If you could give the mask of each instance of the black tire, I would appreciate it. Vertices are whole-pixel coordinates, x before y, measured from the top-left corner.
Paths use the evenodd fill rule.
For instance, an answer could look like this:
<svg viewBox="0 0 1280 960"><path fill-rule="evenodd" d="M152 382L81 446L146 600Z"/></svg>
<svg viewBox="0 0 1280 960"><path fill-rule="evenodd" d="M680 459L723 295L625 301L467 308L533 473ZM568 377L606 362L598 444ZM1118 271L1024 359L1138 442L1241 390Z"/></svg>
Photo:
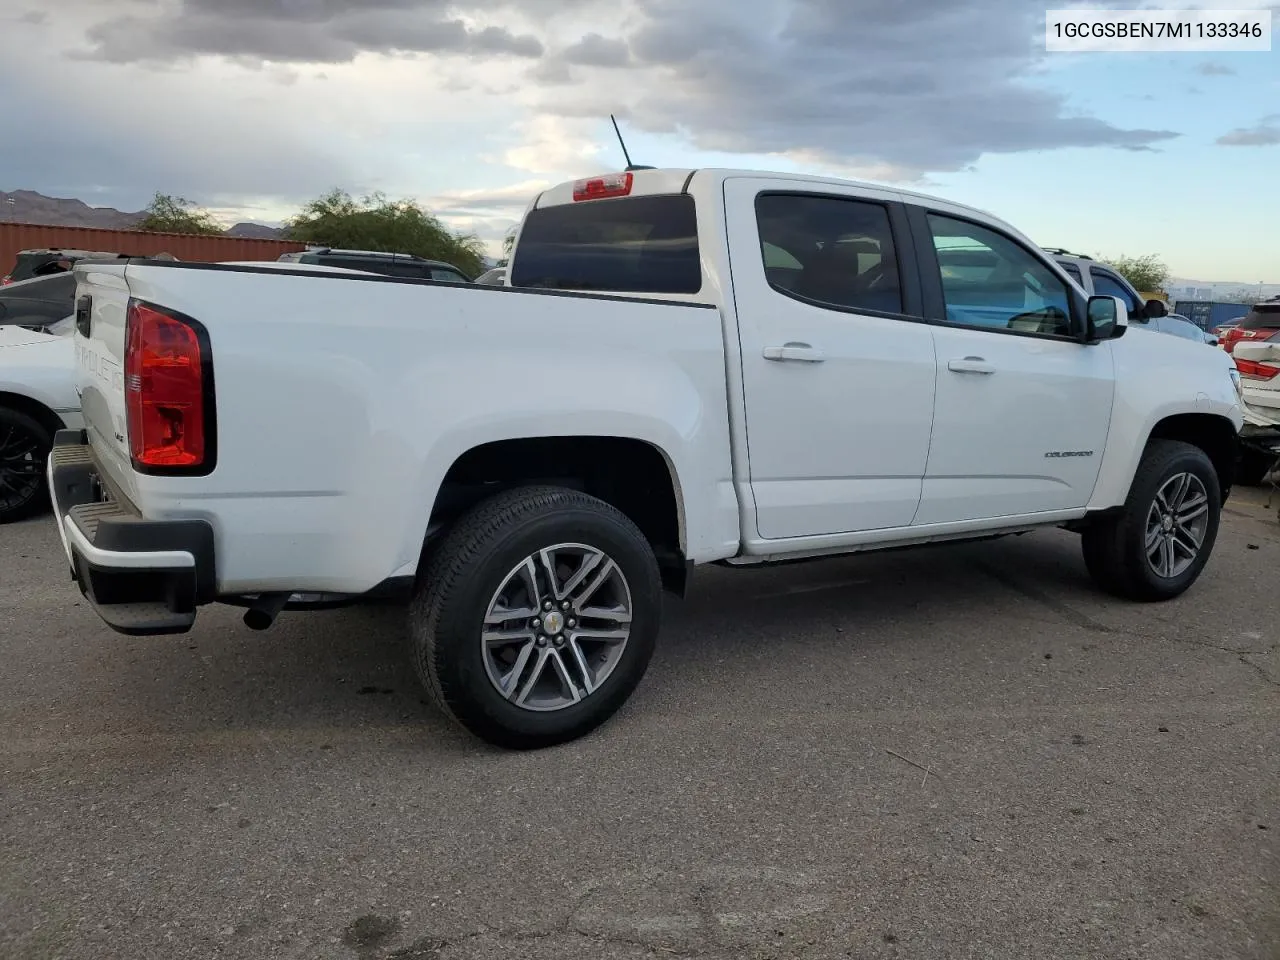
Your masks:
<svg viewBox="0 0 1280 960"><path fill-rule="evenodd" d="M1086 566L1094 582L1104 591L1122 598L1142 602L1158 602L1172 599L1182 594L1198 579L1212 551L1220 523L1221 495L1217 471L1203 450L1185 442L1157 438L1149 443L1137 470L1126 501L1120 512L1085 529L1082 538L1082 548ZM1207 517L1198 554L1186 568L1173 577L1160 576L1153 568L1146 553L1147 520L1158 492L1173 478L1182 473L1192 474L1200 481L1208 498Z"/></svg>
<svg viewBox="0 0 1280 960"><path fill-rule="evenodd" d="M539 486L518 488L493 496L465 513L431 554L424 575L419 577L410 611L410 634L413 661L424 686L438 707L472 733L495 746L523 750L549 747L579 738L610 719L635 690L647 669L660 625L662 594L660 574L652 548L637 526L619 510L600 500L563 487ZM596 689L577 703L549 712L538 712L516 705L501 694L487 674L480 633L491 601L513 568L542 549L564 542L582 543L604 552L625 576L632 604L630 634L612 671Z"/></svg>
<svg viewBox="0 0 1280 960"><path fill-rule="evenodd" d="M48 456L52 446L52 437L49 431L37 420L25 413L8 407L0 407L0 524L12 523L38 515L49 508L49 500L45 472Z"/></svg>

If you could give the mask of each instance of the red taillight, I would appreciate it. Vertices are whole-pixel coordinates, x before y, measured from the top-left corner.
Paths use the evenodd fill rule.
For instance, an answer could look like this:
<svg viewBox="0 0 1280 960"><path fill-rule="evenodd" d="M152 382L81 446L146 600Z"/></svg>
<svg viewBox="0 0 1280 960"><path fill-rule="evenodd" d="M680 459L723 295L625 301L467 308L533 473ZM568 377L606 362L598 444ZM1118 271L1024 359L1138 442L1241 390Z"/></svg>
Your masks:
<svg viewBox="0 0 1280 960"><path fill-rule="evenodd" d="M585 179L575 182L573 189L573 201L592 200L630 195L633 183L633 176L632 172L626 172Z"/></svg>
<svg viewBox="0 0 1280 960"><path fill-rule="evenodd" d="M1235 358L1235 364L1241 376L1253 379L1270 380L1280 374L1280 366L1264 363Z"/></svg>
<svg viewBox="0 0 1280 960"><path fill-rule="evenodd" d="M1235 344L1241 341L1266 341L1275 338L1280 332L1280 328L1263 328L1243 329L1236 327L1225 331L1222 340L1222 345L1230 353Z"/></svg>
<svg viewBox="0 0 1280 960"><path fill-rule="evenodd" d="M206 436L207 405L212 405L211 385L207 378L202 336L193 322L131 299L127 316L124 366L128 438L135 467L188 470L209 466L213 436Z"/></svg>

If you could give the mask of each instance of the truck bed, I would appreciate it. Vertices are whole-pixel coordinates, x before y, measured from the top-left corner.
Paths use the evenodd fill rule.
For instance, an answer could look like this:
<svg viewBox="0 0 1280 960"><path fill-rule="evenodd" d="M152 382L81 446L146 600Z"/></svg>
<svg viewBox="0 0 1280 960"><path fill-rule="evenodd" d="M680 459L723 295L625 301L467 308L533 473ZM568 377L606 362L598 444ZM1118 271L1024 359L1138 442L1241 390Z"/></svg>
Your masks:
<svg viewBox="0 0 1280 960"><path fill-rule="evenodd" d="M738 520L732 482L723 338L719 313L712 305L481 286L255 266L133 261L77 266L80 317L76 337L77 373L92 456L109 493L149 520L201 519L213 527L219 595L281 590L361 593L416 569L434 499L451 464L470 449L509 438L546 435L629 436L679 454L690 515L707 520L687 532L691 557L718 557L737 548ZM187 477L142 472L132 466L125 427L125 319L131 300L155 304L195 320L207 333L215 423L212 469Z"/></svg>

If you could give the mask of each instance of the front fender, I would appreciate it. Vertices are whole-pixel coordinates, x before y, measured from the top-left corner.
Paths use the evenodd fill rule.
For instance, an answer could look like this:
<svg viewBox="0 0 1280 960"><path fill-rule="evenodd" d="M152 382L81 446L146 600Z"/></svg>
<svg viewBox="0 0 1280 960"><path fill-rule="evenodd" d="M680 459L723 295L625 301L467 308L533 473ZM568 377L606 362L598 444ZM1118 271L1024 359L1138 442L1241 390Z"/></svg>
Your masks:
<svg viewBox="0 0 1280 960"><path fill-rule="evenodd" d="M1153 343L1129 344L1148 348L1140 352L1131 348L1117 363L1117 377L1110 431L1098 479L1088 508L1091 512L1123 505L1149 440L1163 420L1186 414L1217 417L1238 434L1244 422L1239 400L1230 376L1232 362L1223 351L1174 337L1151 335ZM1127 337L1117 342L1134 341L1147 338Z"/></svg>

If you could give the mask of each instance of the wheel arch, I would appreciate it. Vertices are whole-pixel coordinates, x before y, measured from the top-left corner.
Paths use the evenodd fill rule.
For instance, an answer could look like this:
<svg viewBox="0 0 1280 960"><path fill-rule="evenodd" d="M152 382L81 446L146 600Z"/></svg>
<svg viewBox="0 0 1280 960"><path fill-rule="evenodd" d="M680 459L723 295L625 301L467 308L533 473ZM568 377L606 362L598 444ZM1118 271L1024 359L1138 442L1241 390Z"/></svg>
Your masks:
<svg viewBox="0 0 1280 960"><path fill-rule="evenodd" d="M48 430L52 436L59 430L65 428L66 424L62 417L46 404L27 395L5 390L0 390L0 406L15 410L33 418Z"/></svg>
<svg viewBox="0 0 1280 960"><path fill-rule="evenodd" d="M582 491L613 505L634 521L653 547L667 589L683 595L687 578L687 534L686 509L678 471L670 454L655 442L633 437L598 435L551 435L491 440L471 447L454 458L437 489L428 523L424 554L457 517L484 499L506 489L537 484L552 484Z"/></svg>
<svg viewBox="0 0 1280 960"><path fill-rule="evenodd" d="M1176 440L1188 443L1204 451L1212 463L1218 478L1222 501L1226 500L1236 480L1239 451L1238 435L1232 422L1225 417L1210 413L1180 413L1165 417L1157 422L1150 431L1143 449L1153 441L1159 439Z"/></svg>

